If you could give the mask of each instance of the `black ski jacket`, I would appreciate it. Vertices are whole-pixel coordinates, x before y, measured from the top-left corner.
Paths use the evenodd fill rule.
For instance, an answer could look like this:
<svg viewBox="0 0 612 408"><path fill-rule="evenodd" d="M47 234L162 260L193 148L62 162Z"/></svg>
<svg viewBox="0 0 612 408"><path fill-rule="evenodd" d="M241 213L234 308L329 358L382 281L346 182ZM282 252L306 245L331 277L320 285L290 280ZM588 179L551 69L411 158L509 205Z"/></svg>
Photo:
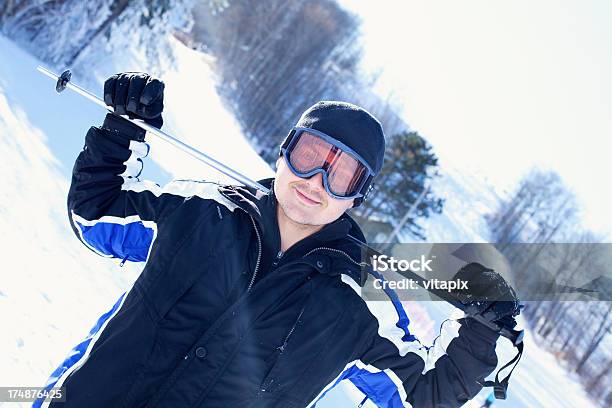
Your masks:
<svg viewBox="0 0 612 408"><path fill-rule="evenodd" d="M459 407L481 390L481 382L496 367L495 345L498 335L468 318L445 322L440 336L431 347L424 346L409 332L407 315L398 300L366 302L359 296L368 274L362 264L360 247L347 238L347 234L365 240L357 224L346 214L281 254L274 194L264 195L243 187L188 180L175 181L164 187L138 179L149 146L144 143L144 133L124 120L109 114L101 128L92 127L87 133L85 147L76 160L68 200L69 219L77 236L86 246L102 256L147 263L134 284L96 324L88 336L53 373L47 386L66 386L67 403L51 403L50 407L79 407L280 407L285 408L313 406L329 389L342 380L350 380L358 390L381 407Z"/></svg>

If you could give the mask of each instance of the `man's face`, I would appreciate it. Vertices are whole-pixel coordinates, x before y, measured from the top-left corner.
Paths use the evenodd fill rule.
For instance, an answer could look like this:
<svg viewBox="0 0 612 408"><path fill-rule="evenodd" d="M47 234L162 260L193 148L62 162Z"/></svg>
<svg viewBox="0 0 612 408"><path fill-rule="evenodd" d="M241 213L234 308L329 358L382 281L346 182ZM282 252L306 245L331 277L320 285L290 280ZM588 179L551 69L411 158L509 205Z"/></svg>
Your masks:
<svg viewBox="0 0 612 408"><path fill-rule="evenodd" d="M282 210L287 217L295 223L314 226L321 226L332 222L339 218L347 209L352 207L354 200L344 200L335 198L329 195L324 187L321 172L307 179L296 176L288 167L284 157L280 157L277 161L277 168L274 186L274 192Z"/></svg>

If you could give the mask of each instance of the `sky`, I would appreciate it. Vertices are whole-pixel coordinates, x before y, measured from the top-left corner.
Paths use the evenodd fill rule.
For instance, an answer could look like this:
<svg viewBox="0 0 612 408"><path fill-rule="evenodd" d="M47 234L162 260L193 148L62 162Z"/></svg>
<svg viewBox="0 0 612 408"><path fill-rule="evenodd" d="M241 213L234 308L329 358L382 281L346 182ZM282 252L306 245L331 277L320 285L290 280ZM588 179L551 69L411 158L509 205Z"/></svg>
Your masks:
<svg viewBox="0 0 612 408"><path fill-rule="evenodd" d="M404 116L411 127L429 140L441 160L483 175L498 188L511 189L528 170L535 166L556 171L578 198L585 226L612 238L612 187L609 178L612 174L612 79L609 74L612 70L612 2L604 0L567 1L563 0L516 0L509 2L476 0L464 1L401 1L382 0L375 2L340 0L361 17L366 67L384 69L377 89L384 94L392 92L395 99L403 105Z"/></svg>

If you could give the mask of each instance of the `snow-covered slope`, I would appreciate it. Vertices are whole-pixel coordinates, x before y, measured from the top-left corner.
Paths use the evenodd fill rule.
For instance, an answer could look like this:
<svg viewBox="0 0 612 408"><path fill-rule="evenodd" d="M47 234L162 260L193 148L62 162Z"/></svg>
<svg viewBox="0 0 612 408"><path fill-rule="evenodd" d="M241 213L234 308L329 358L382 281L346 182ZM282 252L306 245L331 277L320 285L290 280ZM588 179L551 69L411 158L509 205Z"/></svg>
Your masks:
<svg viewBox="0 0 612 408"><path fill-rule="evenodd" d="M41 386L53 368L63 359L70 348L84 337L98 316L109 308L140 271L141 265L127 264L121 268L118 261L98 257L80 244L70 229L67 219L65 201L72 164L83 144L83 139L89 125L101 123L105 112L69 91L58 97L51 81L35 71L37 62L0 35L0 170L3 175L3 187L0 191L0 227L4 234L0 240L3 267L0 273L0 316L4 324L0 334L0 386ZM176 68L166 67L163 77L167 85L165 129L198 148L256 178L269 176L273 173L248 145L230 113L224 109L215 91L214 80L205 57L176 43L177 59ZM430 239L441 242L482 241L486 230L480 215L494 205L495 198L473 178L460 174L449 167L442 170L450 176L440 183L438 193L447 197L446 213L425 223ZM591 406L571 378L567 377L550 356L529 343L525 357L527 364L518 368L513 378L510 398L505 406L520 407L545 406ZM226 180L215 172L163 143L151 139L152 153L145 165L144 177L163 184L171 178L202 178ZM87 79L75 74L75 80L99 93L102 82L108 75L124 70L138 70L139 56L126 51L124 55L116 56L92 68ZM361 399L360 392L347 383L330 393L318 406L323 408L356 406ZM438 322L449 314L437 305L419 304L420 316L424 309ZM418 334L432 331L432 321L422 317L414 327ZM570 390L573 399L561 400L565 390Z"/></svg>
<svg viewBox="0 0 612 408"><path fill-rule="evenodd" d="M3 232L1 243L3 264L0 287L0 313L4 326L0 333L0 384L31 386L43 383L52 367L60 362L69 348L81 339L95 319L136 275L136 269L132 265L119 270L112 261L96 257L76 240L67 222L65 197L69 188L65 170L50 149L49 139L64 134L83 135L79 120L69 121L70 113L65 111L62 120L60 107L54 106L52 100L41 92L43 85L48 88L49 83L34 72L34 61L0 36L0 161L0 170L4 178L0 192L0 227ZM49 117L47 127L32 124L45 122L41 112L31 113L36 109L43 109L42 98L51 101L49 111L57 110L56 123ZM76 98L67 102L76 109Z"/></svg>
<svg viewBox="0 0 612 408"><path fill-rule="evenodd" d="M107 310L139 274L142 264L128 264L121 268L118 261L97 256L82 245L74 235L68 223L66 201L71 167L80 150L88 127L102 122L105 112L69 90L60 95L55 94L53 82L36 71L37 61L0 35L0 168L4 183L0 191L0 227L4 234L0 239L3 262L0 284L0 314L4 325L0 333L0 386L41 386L74 345L81 341L99 316ZM180 72L167 71L166 124L164 128L196 147L255 177L270 177L273 171L248 147L232 117L222 106L214 88L214 83L203 56L177 44L178 66L188 67ZM151 140L153 158L145 164L144 176L162 184L173 178L197 178L229 181L225 177L161 141ZM97 67L95 79L87 82L99 94L104 80L110 74L138 66L138 56L126 52L117 64L114 59Z"/></svg>

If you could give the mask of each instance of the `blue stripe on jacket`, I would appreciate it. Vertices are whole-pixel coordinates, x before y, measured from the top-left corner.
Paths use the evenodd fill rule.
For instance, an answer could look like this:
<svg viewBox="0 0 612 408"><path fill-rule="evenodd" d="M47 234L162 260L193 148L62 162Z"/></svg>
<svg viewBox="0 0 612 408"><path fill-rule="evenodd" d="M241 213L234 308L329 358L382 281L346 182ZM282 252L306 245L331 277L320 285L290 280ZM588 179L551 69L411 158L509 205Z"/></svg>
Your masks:
<svg viewBox="0 0 612 408"><path fill-rule="evenodd" d="M83 357L87 355L87 350L93 338L97 336L101 329L109 319L116 314L127 292L124 292L109 311L100 316L96 323L92 328L86 338L72 349L66 358L52 373L46 383L44 390L49 391L56 385L58 381L64 374L69 369L80 361ZM32 408L40 408L44 402L44 398L40 398L33 402Z"/></svg>
<svg viewBox="0 0 612 408"><path fill-rule="evenodd" d="M124 224L101 222L95 224L91 226L83 225L77 221L76 223L82 234L83 239L92 247L102 254L133 262L142 262L146 261L150 247L154 237L154 230L146 226L140 221Z"/></svg>

